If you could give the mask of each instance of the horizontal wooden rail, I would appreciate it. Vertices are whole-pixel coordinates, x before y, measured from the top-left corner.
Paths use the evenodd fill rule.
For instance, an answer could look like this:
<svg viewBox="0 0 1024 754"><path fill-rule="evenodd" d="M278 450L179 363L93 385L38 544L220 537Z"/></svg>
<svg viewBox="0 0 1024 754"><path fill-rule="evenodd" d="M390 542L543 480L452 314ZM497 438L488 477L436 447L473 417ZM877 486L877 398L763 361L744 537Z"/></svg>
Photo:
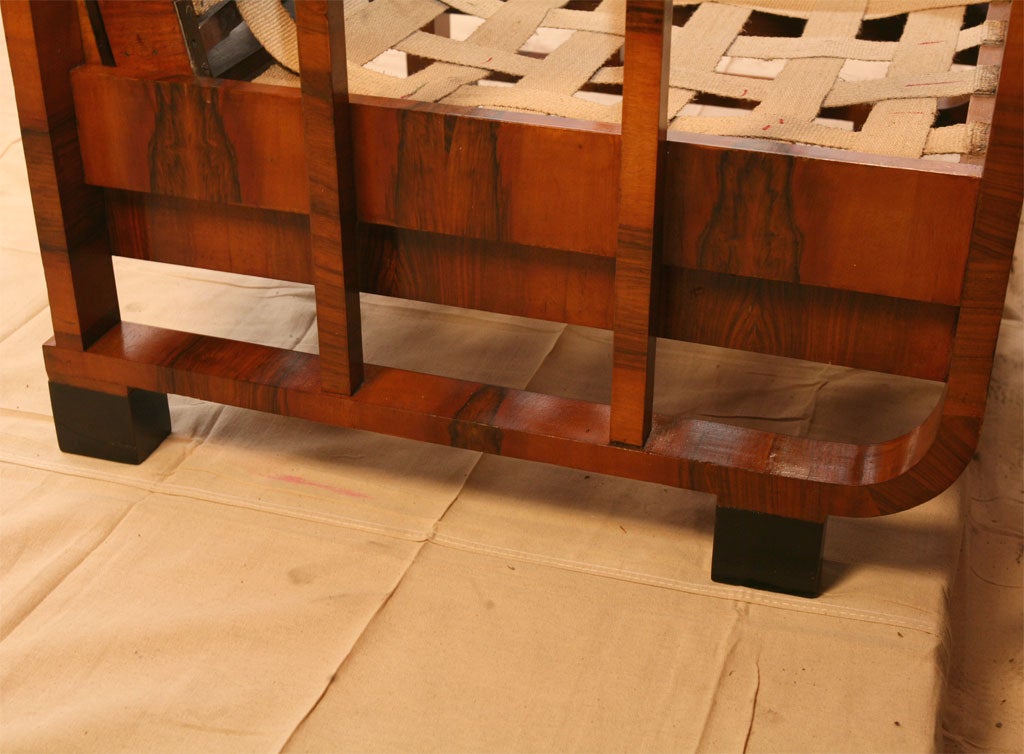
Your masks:
<svg viewBox="0 0 1024 754"><path fill-rule="evenodd" d="M934 380L946 379L957 315L954 307L666 266L656 273L663 305L654 333L662 337ZM377 226L362 226L359 242L362 291L415 300L611 330L612 259L535 247L483 241ZM303 215L113 190L106 196L115 255L303 283L313 283L307 216Z"/></svg>
<svg viewBox="0 0 1024 754"><path fill-rule="evenodd" d="M90 387L105 383L186 396L391 435L537 461L554 460L568 467L715 493L732 506L821 522L827 515L874 516L909 508L933 496L957 477L963 464L943 451L945 436L940 430L941 421L951 421L956 438L977 428L977 417L943 417L940 405L920 427L898 439L870 445L818 441L706 421L655 415L649 440L643 449L607 445L609 406L367 364L364 385L354 397L325 392L320 388L320 358L310 354L122 322L86 352L57 348L51 341L43 350L51 381ZM757 490L771 489L771 494L747 494Z"/></svg>
<svg viewBox="0 0 1024 754"><path fill-rule="evenodd" d="M666 149L664 262L682 267L957 306L979 179L977 167L851 155L843 159L811 159L807 150L742 139L720 147L714 139L670 135ZM619 173L619 137L613 126L352 96L352 115L358 219L366 222L491 242L536 246L610 258L615 252L617 205L616 182L597 178ZM86 179L100 186L302 214L310 212L299 91L234 81L184 79L158 81L132 77L109 67L84 66L72 74Z"/></svg>

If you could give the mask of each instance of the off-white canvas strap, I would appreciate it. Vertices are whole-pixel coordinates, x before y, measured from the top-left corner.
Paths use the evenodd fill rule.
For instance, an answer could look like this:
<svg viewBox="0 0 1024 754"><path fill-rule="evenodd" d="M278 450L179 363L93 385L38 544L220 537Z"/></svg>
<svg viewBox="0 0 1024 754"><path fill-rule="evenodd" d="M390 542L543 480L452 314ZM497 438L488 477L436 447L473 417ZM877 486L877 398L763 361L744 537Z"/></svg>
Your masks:
<svg viewBox="0 0 1024 754"><path fill-rule="evenodd" d="M707 134L763 138L897 156L978 153L984 149L988 129L977 123L935 127L939 109L994 90L997 70L955 63L954 56L981 45L1002 44L1006 25L987 21L965 24L966 8L981 0L706 0L683 23L673 27L669 103L672 129ZM625 0L604 0L589 10L566 8L566 0L345 0L350 83L353 93L521 111L617 123L621 112L619 98L606 92L622 82L621 53ZM299 65L294 22L277 0L238 0L239 9L255 35L283 68L266 72L260 81L296 84ZM779 16L804 25L799 36L756 36L744 33L754 13ZM431 61L408 78L385 73L377 59L396 52ZM434 22L452 12L472 16L477 28L462 39L434 33ZM887 17L903 27L898 39L874 40L862 34L863 23ZM537 32L553 34L559 43L545 55L534 52ZM837 110L852 107L870 109L859 130ZM719 107L698 107L710 97Z"/></svg>

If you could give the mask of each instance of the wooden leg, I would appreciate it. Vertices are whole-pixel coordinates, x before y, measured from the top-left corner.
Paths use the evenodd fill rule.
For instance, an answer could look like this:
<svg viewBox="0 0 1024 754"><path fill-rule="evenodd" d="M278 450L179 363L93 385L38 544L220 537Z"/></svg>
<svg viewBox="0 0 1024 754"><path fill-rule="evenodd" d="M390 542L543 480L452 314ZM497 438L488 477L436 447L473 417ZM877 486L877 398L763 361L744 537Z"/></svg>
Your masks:
<svg viewBox="0 0 1024 754"><path fill-rule="evenodd" d="M814 597L820 593L821 560L826 523L816 523L718 505L716 515L712 563L712 577L714 581L803 596Z"/></svg>
<svg viewBox="0 0 1024 754"><path fill-rule="evenodd" d="M142 390L128 390L126 395L116 395L50 382L50 393L58 444L61 451L125 463L138 464L145 460L169 433L171 428L166 395Z"/></svg>

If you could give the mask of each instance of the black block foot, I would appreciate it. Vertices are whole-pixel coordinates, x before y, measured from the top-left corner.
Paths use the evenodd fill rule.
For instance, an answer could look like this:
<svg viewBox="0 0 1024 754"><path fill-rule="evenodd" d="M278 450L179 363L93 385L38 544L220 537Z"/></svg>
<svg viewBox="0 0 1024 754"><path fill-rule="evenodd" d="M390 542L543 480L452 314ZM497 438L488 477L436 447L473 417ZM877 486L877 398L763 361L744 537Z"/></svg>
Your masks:
<svg viewBox="0 0 1024 754"><path fill-rule="evenodd" d="M825 524L794 519L739 509L717 506L712 561L712 581L810 597L820 594L821 566Z"/></svg>
<svg viewBox="0 0 1024 754"><path fill-rule="evenodd" d="M129 390L126 397L51 382L49 388L59 448L65 452L125 463L138 464L145 460L169 433L171 428L166 395L142 390Z"/></svg>

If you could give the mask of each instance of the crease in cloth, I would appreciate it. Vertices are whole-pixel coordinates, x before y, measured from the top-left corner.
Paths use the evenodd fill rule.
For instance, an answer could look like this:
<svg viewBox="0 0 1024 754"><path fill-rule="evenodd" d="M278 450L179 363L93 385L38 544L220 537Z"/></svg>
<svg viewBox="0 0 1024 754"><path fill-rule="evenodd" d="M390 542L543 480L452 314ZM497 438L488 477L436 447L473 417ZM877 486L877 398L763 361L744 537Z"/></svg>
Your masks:
<svg viewBox="0 0 1024 754"><path fill-rule="evenodd" d="M883 612L825 605L798 598L788 599L759 592L755 590L705 584L654 576L650 574L543 555L522 550L489 545L445 534L436 534L430 540L431 544L480 554L511 559L569 571L573 571L628 582L663 588L740 603L758 605L825 617L840 618L893 626L936 636L942 635L932 623Z"/></svg>
<svg viewBox="0 0 1024 754"><path fill-rule="evenodd" d="M201 488L149 480L136 480L112 474L103 474L70 466L66 467L50 463L38 463L27 457L21 457L14 461L10 460L10 454L0 454L0 461L79 478L116 483L158 494L245 509L296 519L333 525L348 529L385 535L400 539L421 542L428 538L429 533L421 530L405 529L340 516L316 515L266 503L253 503L244 498L209 492Z"/></svg>
<svg viewBox="0 0 1024 754"><path fill-rule="evenodd" d="M398 591L410 570L416 563L426 544L436 542L438 524L457 502L474 470L478 467L484 453L478 453L477 459L463 481L461 486L444 510L435 520L430 531L420 542L420 546L388 594L364 625L357 638L342 658L315 701L285 738L277 752L284 752L297 733L314 712L324 698L348 659L357 649L370 627ZM564 331L564 326L558 338L553 339L548 351L543 358L539 359L532 379L548 357ZM310 326L310 330L315 328L315 318ZM303 337L309 334L308 330Z"/></svg>
<svg viewBox="0 0 1024 754"><path fill-rule="evenodd" d="M128 505L126 509L102 537L79 558L71 567L67 569L61 577L51 585L48 591L41 595L33 603L25 605L20 615L16 616L9 626L4 628L0 636L0 641L4 640L12 633L56 590L92 556L98 549L104 545L123 523L133 510L139 505L139 501ZM2 623L7 623L7 615Z"/></svg>
<svg viewBox="0 0 1024 754"><path fill-rule="evenodd" d="M284 752L297 733L319 706L329 690L348 659L357 649L365 636L367 631L391 600L401 586L406 576L417 561L426 543L421 542L414 556L410 558L405 568L398 577L393 586L377 608L364 624L357 637L341 658L334 671L329 677L314 702L282 740L280 746L276 749L278 753Z"/></svg>
<svg viewBox="0 0 1024 754"><path fill-rule="evenodd" d="M725 648L721 655L717 675L712 692L708 694L708 703L700 730L700 739L696 748L697 752L746 751L753 728L760 684L760 670L759 666L760 646L758 639L745 630L750 607L743 603L737 603L733 621L728 635L722 644Z"/></svg>
<svg viewBox="0 0 1024 754"><path fill-rule="evenodd" d="M20 138L16 138L11 142L6 145L0 152L0 160L2 160L10 151L16 145L21 143L22 139Z"/></svg>
<svg viewBox="0 0 1024 754"><path fill-rule="evenodd" d="M0 347L6 341L17 334L20 329L39 316L48 310L49 306L44 299L42 304L36 309L27 314L19 321L13 324L9 323L4 323L4 329L0 336ZM0 246L0 251L4 248ZM6 325L10 325L9 329Z"/></svg>

